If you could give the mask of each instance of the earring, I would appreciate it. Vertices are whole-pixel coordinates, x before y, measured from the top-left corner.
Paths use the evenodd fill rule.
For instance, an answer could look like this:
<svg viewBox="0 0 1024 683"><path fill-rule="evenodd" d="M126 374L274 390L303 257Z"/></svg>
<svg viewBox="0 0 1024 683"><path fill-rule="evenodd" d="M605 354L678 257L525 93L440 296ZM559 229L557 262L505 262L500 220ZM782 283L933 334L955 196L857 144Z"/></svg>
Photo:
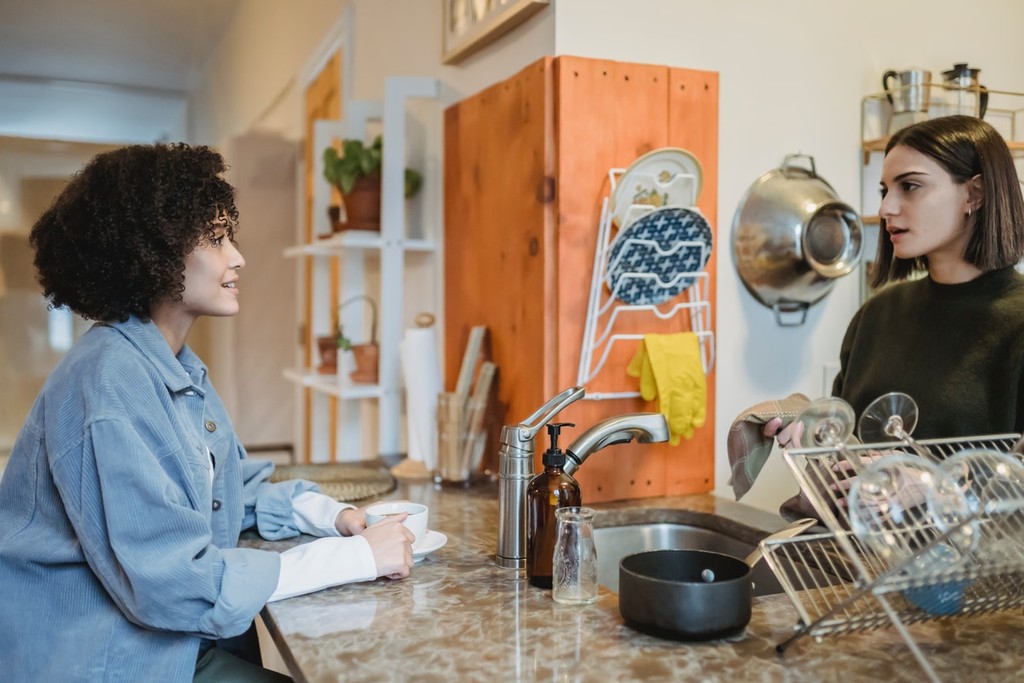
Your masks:
<svg viewBox="0 0 1024 683"><path fill-rule="evenodd" d="M968 206L967 211L967 217L970 218L972 214L972 210L971 206Z"/></svg>

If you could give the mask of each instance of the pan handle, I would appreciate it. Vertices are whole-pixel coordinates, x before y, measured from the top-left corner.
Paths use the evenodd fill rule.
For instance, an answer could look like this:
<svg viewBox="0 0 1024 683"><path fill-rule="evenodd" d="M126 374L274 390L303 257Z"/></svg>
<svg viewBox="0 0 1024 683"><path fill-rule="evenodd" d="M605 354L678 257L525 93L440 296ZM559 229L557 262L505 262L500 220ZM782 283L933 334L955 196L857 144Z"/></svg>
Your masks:
<svg viewBox="0 0 1024 683"><path fill-rule="evenodd" d="M777 325L781 327L798 326L803 325L806 320L807 312L809 304L802 302L778 301L771 306L774 313Z"/></svg>
<svg viewBox="0 0 1024 683"><path fill-rule="evenodd" d="M784 177L789 178L797 178L806 177L808 173L811 178L818 178L815 165L814 159L812 155L800 153L786 154L780 169ZM810 167L808 168L801 166L792 162L797 159L805 159ZM791 173L791 169L797 169L803 173L797 174Z"/></svg>
<svg viewBox="0 0 1024 683"><path fill-rule="evenodd" d="M813 518L803 518L792 523L788 526L762 539L755 550L744 559L745 563L752 569L763 556L763 544L768 541L780 540L790 538L798 535L811 526L818 524L818 520Z"/></svg>

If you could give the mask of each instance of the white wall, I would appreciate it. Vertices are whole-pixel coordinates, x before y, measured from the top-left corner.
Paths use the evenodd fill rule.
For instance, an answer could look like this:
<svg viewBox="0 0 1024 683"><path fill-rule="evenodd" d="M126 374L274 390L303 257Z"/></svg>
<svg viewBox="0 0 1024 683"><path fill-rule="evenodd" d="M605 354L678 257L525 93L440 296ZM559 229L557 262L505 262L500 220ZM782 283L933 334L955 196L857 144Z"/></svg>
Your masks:
<svg viewBox="0 0 1024 683"><path fill-rule="evenodd" d="M304 84L300 82L300 75L321 44L336 27L347 0L304 0L300 3L286 3L275 0L247 0L241 3L222 39L206 65L201 85L191 94L190 139L196 143L224 146L229 138L256 130L271 130L298 141L303 135L302 101Z"/></svg>
<svg viewBox="0 0 1024 683"><path fill-rule="evenodd" d="M776 327L770 311L749 296L736 274L728 244L734 214L743 193L759 175L779 165L786 153L801 152L814 155L818 172L832 184L843 199L856 207L860 200L859 150L861 96L879 91L881 75L888 68L920 67L932 70L935 79L955 61L982 67L981 81L994 89L1024 90L1024 48L1019 35L1024 7L1018 0L984 0L961 12L954 4L926 0L831 2L816 0L734 0L715 2L694 0L556 0L556 48L558 53L717 71L720 75L718 246L716 492L731 496L724 437L734 416L754 403L800 391L813 398L823 394L823 365L836 361L844 330L859 302L857 276L843 278L825 301L811 308L805 326L793 328ZM744 501L772 510L796 488L781 459L773 459ZM877 213L876 204L862 208L865 214Z"/></svg>

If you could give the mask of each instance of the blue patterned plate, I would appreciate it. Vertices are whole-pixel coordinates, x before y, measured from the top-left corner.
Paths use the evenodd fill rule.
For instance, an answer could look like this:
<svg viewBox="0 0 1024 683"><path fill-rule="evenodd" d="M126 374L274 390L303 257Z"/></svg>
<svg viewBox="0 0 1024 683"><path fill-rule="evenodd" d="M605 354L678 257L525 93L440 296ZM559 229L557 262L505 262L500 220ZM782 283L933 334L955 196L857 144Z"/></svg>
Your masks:
<svg viewBox="0 0 1024 683"><path fill-rule="evenodd" d="M656 305L674 298L691 286L696 278L679 276L686 273L697 273L704 269L713 246L713 238L711 226L699 211L693 208L665 207L653 211L636 220L616 235L610 249L606 284L619 300L630 305ZM636 240L646 240L658 244L643 243Z"/></svg>

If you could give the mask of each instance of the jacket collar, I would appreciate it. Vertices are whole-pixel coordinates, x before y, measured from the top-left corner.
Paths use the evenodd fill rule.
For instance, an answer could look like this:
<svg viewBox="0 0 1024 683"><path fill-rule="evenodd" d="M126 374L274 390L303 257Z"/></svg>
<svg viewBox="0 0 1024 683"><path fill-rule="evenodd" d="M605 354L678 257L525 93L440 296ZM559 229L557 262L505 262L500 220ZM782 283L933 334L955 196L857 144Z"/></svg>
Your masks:
<svg viewBox="0 0 1024 683"><path fill-rule="evenodd" d="M206 378L207 367L186 343L176 357L171 351L171 348L153 321L144 321L133 315L123 322L116 321L104 324L118 331L134 345L153 364L161 378L170 391L179 392L189 388L200 390Z"/></svg>

